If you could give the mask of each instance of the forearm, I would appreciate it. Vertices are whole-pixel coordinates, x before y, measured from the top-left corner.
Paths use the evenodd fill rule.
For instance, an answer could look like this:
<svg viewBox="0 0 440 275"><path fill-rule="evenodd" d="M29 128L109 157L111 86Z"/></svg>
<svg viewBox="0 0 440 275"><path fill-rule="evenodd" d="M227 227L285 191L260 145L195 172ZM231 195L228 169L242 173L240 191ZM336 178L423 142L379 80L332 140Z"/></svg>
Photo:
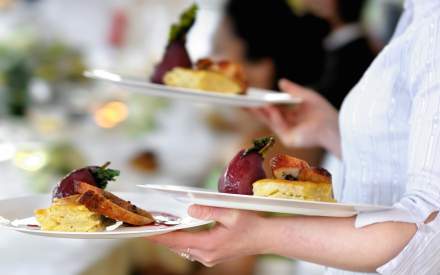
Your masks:
<svg viewBox="0 0 440 275"><path fill-rule="evenodd" d="M299 259L331 267L363 272L374 272L377 268L395 257L405 246L416 232L415 224L389 222L371 225L357 230L354 226L354 218L297 217L274 218L265 223L265 232L271 232L271 236L267 238L266 250L262 253L267 253L281 255L286 257Z"/></svg>

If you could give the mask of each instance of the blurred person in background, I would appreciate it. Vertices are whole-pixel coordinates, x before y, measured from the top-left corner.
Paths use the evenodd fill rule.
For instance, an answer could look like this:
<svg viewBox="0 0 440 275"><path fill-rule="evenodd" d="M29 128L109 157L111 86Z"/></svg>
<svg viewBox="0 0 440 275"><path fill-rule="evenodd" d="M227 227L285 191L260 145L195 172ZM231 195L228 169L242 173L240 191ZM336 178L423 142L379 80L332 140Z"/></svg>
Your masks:
<svg viewBox="0 0 440 275"><path fill-rule="evenodd" d="M213 55L219 57L230 59L243 65L250 86L267 89L277 90L277 81L282 78L287 78L303 85L309 85L317 81L323 70L324 50L321 43L328 32L328 24L323 20L311 15L297 16L285 0L229 0L226 5L224 17L219 26L214 38Z"/></svg>
<svg viewBox="0 0 440 275"><path fill-rule="evenodd" d="M325 20L329 23L331 30L330 34L324 39L324 48L326 53L324 71L319 81L312 87L322 95L328 100L339 110L343 100L348 93L360 79L374 58L375 54L372 49L360 24L361 16L365 0L303 0L304 6L313 14Z"/></svg>

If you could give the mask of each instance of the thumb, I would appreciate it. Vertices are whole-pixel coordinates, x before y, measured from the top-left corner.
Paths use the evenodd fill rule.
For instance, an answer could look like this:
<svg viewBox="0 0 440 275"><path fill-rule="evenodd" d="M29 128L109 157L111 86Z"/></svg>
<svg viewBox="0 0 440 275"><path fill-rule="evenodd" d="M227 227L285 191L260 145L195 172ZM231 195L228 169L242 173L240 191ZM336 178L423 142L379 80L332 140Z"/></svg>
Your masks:
<svg viewBox="0 0 440 275"><path fill-rule="evenodd" d="M316 146L316 144L313 144L309 136L310 136L310 132L308 123L303 123L298 125L293 129L284 133L282 141L290 146L295 147L302 147L307 148L312 146Z"/></svg>
<svg viewBox="0 0 440 275"><path fill-rule="evenodd" d="M212 220L217 221L221 223L224 223L229 215L229 212L233 210L230 209L222 208L205 206L195 205L191 205L188 210L188 214L192 217L195 218L202 220Z"/></svg>
<svg viewBox="0 0 440 275"><path fill-rule="evenodd" d="M290 94L294 96L303 97L307 97L310 93L308 89L304 87L286 79L282 79L279 81L279 85L280 89L281 90Z"/></svg>

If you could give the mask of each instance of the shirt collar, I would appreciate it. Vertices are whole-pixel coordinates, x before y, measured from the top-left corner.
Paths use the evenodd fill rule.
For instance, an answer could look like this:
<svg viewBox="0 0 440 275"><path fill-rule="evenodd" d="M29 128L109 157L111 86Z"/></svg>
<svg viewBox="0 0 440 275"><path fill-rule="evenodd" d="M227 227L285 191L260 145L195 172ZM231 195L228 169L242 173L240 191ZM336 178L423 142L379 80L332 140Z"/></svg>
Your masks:
<svg viewBox="0 0 440 275"><path fill-rule="evenodd" d="M354 24L349 24L331 32L324 40L324 48L327 50L335 50L357 39L363 35L363 31L361 26L356 23L352 23Z"/></svg>

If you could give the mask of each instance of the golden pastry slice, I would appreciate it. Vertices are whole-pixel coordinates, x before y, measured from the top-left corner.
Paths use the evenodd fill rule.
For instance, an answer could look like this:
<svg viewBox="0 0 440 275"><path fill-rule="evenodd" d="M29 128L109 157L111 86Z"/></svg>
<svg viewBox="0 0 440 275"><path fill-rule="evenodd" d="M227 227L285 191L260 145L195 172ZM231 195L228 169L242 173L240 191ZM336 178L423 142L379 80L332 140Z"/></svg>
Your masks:
<svg viewBox="0 0 440 275"><path fill-rule="evenodd" d="M278 179L263 179L253 183L253 192L254 196L259 196L277 198L308 200L330 202L336 202L333 198L332 191L332 184L323 182L321 183L310 182L304 181L294 181Z"/></svg>
<svg viewBox="0 0 440 275"><path fill-rule="evenodd" d="M270 160L270 165L274 176L276 179L297 180L301 170L310 168L309 164L303 160L296 158L284 154L280 154L275 156Z"/></svg>
<svg viewBox="0 0 440 275"><path fill-rule="evenodd" d="M52 231L73 232L94 232L101 231L106 227L100 214L91 211L84 205L78 202L79 195L74 195L65 198L55 199L50 207L43 209L39 209L34 212L37 220L40 224L42 230Z"/></svg>
<svg viewBox="0 0 440 275"><path fill-rule="evenodd" d="M97 187L88 184L84 182L75 182L74 185L75 191L81 194L78 199L78 202L82 204L91 211L98 213L106 217L132 225L140 226L154 223L154 219L150 213L136 206L130 202L122 199L111 193Z"/></svg>
<svg viewBox="0 0 440 275"><path fill-rule="evenodd" d="M206 70L196 70L181 68L175 68L169 72L167 72L163 78L165 85L178 87L208 91L218 92L230 94L239 94L243 92L239 84L234 81L226 76L219 73Z"/></svg>

